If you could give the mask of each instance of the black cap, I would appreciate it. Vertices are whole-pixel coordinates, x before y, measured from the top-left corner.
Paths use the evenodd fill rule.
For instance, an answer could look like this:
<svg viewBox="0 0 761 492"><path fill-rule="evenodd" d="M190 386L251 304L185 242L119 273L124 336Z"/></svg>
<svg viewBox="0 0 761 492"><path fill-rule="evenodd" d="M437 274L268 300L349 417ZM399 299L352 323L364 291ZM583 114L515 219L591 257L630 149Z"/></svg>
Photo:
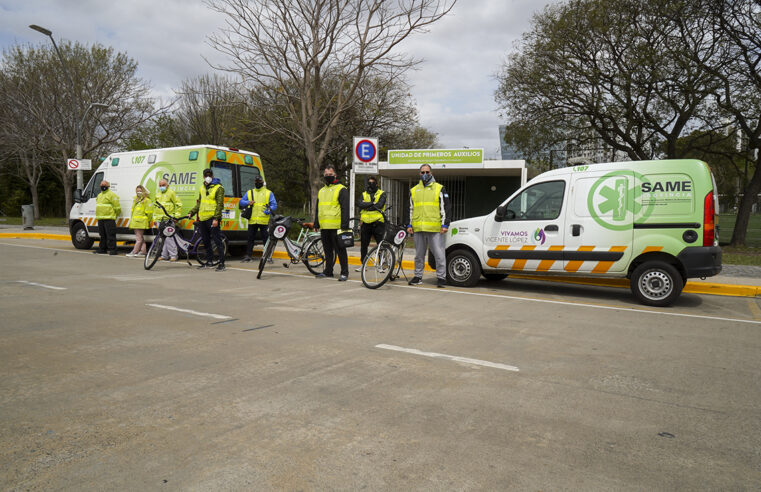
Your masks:
<svg viewBox="0 0 761 492"><path fill-rule="evenodd" d="M255 178L255 182L263 182L264 180L262 176L261 175L257 175Z"/></svg>
<svg viewBox="0 0 761 492"><path fill-rule="evenodd" d="M212 176L214 175L212 170L211 168L207 168L203 170L203 175L204 177L208 176Z"/></svg>

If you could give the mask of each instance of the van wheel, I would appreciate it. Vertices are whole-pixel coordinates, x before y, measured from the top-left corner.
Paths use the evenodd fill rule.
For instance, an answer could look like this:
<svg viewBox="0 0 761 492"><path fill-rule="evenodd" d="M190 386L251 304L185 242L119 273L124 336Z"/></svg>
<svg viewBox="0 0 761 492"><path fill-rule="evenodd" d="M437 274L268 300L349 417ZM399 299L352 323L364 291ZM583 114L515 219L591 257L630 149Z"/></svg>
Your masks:
<svg viewBox="0 0 761 492"><path fill-rule="evenodd" d="M508 277L508 274L494 273L482 273L483 277L488 280L491 281L500 281Z"/></svg>
<svg viewBox="0 0 761 492"><path fill-rule="evenodd" d="M681 293L684 283L681 275L673 265L660 261L649 261L638 266L632 274L630 282L631 289L636 298L643 304L662 307L671 305Z"/></svg>
<svg viewBox="0 0 761 492"><path fill-rule="evenodd" d="M94 243L94 239L90 238L85 226L82 222L78 222L71 228L71 236L73 245L78 249L87 249L91 248Z"/></svg>
<svg viewBox="0 0 761 492"><path fill-rule="evenodd" d="M462 249L458 249L447 255L447 280L450 285L470 287L476 285L479 279L481 272L481 267L476 257L469 251Z"/></svg>

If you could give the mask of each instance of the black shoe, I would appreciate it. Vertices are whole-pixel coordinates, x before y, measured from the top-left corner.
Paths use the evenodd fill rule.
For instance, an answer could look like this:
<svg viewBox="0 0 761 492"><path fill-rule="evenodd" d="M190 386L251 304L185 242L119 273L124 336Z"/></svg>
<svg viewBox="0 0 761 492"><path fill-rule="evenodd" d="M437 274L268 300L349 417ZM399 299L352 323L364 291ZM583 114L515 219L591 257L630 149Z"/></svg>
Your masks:
<svg viewBox="0 0 761 492"><path fill-rule="evenodd" d="M113 256L118 254L118 252L114 251L110 251L108 254Z"/></svg>
<svg viewBox="0 0 761 492"><path fill-rule="evenodd" d="M420 277L413 277L408 283L408 285L418 285L422 283L422 278Z"/></svg>
<svg viewBox="0 0 761 492"><path fill-rule="evenodd" d="M316 275L316 278L321 278L319 279L326 278L332 278L334 277L333 274L329 274L321 273Z"/></svg>
<svg viewBox="0 0 761 492"><path fill-rule="evenodd" d="M104 251L98 250L93 251L94 254L107 254L107 251L103 250Z"/></svg>
<svg viewBox="0 0 761 492"><path fill-rule="evenodd" d="M339 282L343 282L348 280L348 275L340 275L338 280Z"/></svg>
<svg viewBox="0 0 761 492"><path fill-rule="evenodd" d="M221 263L216 267L215 271L219 272L221 271L225 271L226 269L226 268L224 264L225 263Z"/></svg>
<svg viewBox="0 0 761 492"><path fill-rule="evenodd" d="M437 287L440 288L444 288L447 284L447 283L446 279L437 279Z"/></svg>
<svg viewBox="0 0 761 492"><path fill-rule="evenodd" d="M246 256L240 261L245 262L251 262L252 260L253 259L249 256Z"/></svg>

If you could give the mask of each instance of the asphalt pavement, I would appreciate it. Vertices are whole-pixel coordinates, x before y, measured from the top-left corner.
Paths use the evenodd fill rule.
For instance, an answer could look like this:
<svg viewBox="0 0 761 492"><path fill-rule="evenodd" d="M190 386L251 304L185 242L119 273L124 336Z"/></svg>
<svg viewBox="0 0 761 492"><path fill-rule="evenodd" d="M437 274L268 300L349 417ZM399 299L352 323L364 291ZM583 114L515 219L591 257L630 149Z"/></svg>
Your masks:
<svg viewBox="0 0 761 492"><path fill-rule="evenodd" d="M757 417L761 402L761 299L684 294L672 308L658 309L638 305L627 290L518 280L483 282L473 289L435 288L432 273L419 288L394 281L377 290L366 290L352 270L349 283L316 279L302 266L267 265L261 280L255 278L254 264L229 263L227 272L197 270L184 263L161 262L146 272L140 259L94 255L63 241L0 238L0 310L0 335L0 490L190 489L195 490L451 490L751 490L761 484L761 420Z"/></svg>

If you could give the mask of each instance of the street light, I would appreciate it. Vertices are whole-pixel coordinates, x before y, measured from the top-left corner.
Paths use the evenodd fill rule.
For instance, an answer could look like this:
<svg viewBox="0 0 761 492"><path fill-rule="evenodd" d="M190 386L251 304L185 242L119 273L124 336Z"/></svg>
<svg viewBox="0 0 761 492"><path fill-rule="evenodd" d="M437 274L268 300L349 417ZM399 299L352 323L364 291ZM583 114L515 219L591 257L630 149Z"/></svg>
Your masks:
<svg viewBox="0 0 761 492"><path fill-rule="evenodd" d="M75 112L80 106L74 86L73 80L63 57L52 35L52 31L40 26L32 24L28 27L50 38L56 52L69 82L73 98L76 101L75 106ZM81 153L80 136L82 123L84 120L84 116L77 128L76 157L78 160L82 158ZM82 170L77 170L77 189L83 189L83 174ZM75 122L77 122L75 114ZM86 117L87 112L86 110L85 115Z"/></svg>

